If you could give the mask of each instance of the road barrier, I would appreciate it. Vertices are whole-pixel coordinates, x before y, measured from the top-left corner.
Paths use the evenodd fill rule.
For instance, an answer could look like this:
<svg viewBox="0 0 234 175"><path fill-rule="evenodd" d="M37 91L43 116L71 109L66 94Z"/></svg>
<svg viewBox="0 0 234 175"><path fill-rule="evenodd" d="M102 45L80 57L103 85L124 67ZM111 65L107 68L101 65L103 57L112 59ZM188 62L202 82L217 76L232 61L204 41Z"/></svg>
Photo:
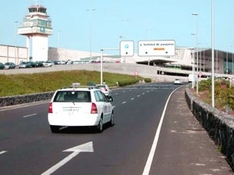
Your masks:
<svg viewBox="0 0 234 175"><path fill-rule="evenodd" d="M0 107L7 106L22 104L36 102L40 101L47 100L51 99L53 94L55 93L53 92L46 92L44 93L39 93L24 95L13 96L5 97L1 97L0 100Z"/></svg>
<svg viewBox="0 0 234 175"><path fill-rule="evenodd" d="M226 156L226 160L230 165L233 171L234 171L234 116L232 116L224 112L212 107L212 106L200 100L194 96L193 95L189 89L188 87L185 91L185 95L188 106L191 110L193 114L207 132L217 146L217 148L220 152Z"/></svg>

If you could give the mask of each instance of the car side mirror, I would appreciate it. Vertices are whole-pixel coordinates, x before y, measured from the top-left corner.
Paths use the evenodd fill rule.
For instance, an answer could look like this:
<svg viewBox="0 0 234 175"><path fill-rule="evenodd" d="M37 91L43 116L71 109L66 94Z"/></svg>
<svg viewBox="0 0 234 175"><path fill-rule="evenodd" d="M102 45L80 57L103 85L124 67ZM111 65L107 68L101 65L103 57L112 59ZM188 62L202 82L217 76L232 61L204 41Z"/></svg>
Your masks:
<svg viewBox="0 0 234 175"><path fill-rule="evenodd" d="M114 100L112 96L108 96L107 99L108 97L109 102L113 102L113 100Z"/></svg>

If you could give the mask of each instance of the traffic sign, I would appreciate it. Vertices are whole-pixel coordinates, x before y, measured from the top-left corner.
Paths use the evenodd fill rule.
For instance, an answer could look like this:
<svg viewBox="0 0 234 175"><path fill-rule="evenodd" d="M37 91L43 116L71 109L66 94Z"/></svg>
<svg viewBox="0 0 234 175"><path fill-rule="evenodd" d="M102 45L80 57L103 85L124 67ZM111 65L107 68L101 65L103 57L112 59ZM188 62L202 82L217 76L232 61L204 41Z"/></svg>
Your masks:
<svg viewBox="0 0 234 175"><path fill-rule="evenodd" d="M120 55L126 57L130 57L134 56L134 42L132 41L120 41Z"/></svg>
<svg viewBox="0 0 234 175"><path fill-rule="evenodd" d="M157 40L153 41L147 40L149 41L145 40L147 41L139 41L138 44L138 55L141 56L174 56L175 54L175 41L173 40Z"/></svg>

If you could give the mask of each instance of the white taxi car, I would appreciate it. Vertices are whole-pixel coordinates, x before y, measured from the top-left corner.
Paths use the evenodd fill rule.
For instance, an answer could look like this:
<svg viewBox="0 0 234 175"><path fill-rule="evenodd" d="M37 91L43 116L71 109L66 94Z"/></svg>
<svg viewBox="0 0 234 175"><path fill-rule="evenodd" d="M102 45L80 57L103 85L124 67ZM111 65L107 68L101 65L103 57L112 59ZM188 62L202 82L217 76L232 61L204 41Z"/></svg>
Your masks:
<svg viewBox="0 0 234 175"><path fill-rule="evenodd" d="M111 90L107 84L96 84L96 88L99 88L106 96L111 97Z"/></svg>
<svg viewBox="0 0 234 175"><path fill-rule="evenodd" d="M106 96L102 93L100 89L89 87L83 88L79 88L65 88L57 90L54 94L49 104L48 113L48 120L52 133L58 132L62 126L67 126L65 127L74 126L92 126L96 128L98 132L103 132L103 124L109 123L112 127L114 124L114 107L111 103L113 99Z"/></svg>

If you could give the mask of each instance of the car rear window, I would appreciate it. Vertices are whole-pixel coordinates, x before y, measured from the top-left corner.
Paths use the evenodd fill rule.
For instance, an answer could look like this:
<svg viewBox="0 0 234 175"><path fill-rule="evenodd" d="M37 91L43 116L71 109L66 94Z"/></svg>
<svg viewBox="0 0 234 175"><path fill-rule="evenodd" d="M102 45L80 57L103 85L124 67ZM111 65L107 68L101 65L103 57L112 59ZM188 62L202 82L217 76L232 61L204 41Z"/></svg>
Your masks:
<svg viewBox="0 0 234 175"><path fill-rule="evenodd" d="M91 102L91 100L90 91L80 91L74 90L76 91L57 91L55 96L53 100L53 102Z"/></svg>

